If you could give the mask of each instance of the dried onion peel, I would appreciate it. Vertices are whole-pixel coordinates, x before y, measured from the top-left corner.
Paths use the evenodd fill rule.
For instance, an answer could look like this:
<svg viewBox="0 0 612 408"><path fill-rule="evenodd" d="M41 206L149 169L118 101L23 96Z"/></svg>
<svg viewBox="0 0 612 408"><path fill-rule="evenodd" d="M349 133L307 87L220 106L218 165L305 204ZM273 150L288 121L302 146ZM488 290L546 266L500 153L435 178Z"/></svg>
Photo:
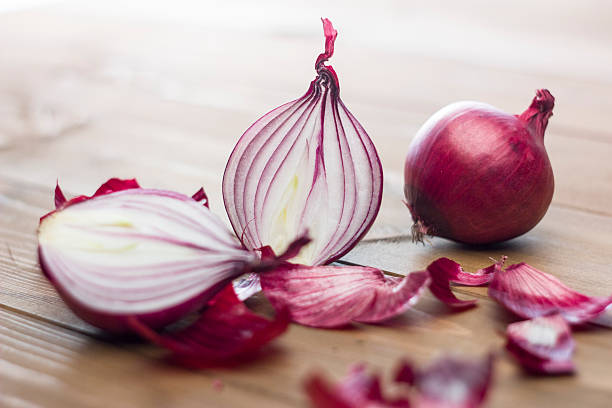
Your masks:
<svg viewBox="0 0 612 408"><path fill-rule="evenodd" d="M264 294L276 309L287 307L293 321L305 325L316 327L338 327L354 322L374 323L386 320L402 313L415 304L430 282L429 274L425 271L413 272L402 278L385 276L380 270L374 268L350 266L322 266L310 267L299 265L287 264L272 270L261 274L260 279Z"/></svg>
<svg viewBox="0 0 612 408"><path fill-rule="evenodd" d="M311 375L305 382L305 390L314 408L365 408L370 407L389 408L393 407L398 408L409 408L410 404L408 398L401 398L393 399L383 396L379 375L369 374L366 370L365 364L357 364L350 369L346 377L340 382L336 384L331 384L322 376L318 374Z"/></svg>
<svg viewBox="0 0 612 408"><path fill-rule="evenodd" d="M290 321L288 312L285 308L277 311L275 318L270 320L256 314L246 307L242 301L238 298L231 285L227 285L224 289L208 302L207 307L194 323L184 329L173 332L158 333L145 325L135 318L128 318L128 325L132 330L153 343L171 351L170 359L174 363L191 368L200 368L218 365L224 365L241 363L257 356L260 348L286 331Z"/></svg>
<svg viewBox="0 0 612 408"><path fill-rule="evenodd" d="M427 269L432 279L430 290L436 297L451 307L456 308L466 308L476 305L476 300L464 300L458 299L450 289L450 282L468 286L479 286L488 284L493 278L495 272L501 269L506 258L505 256L500 261L486 268L478 270L474 273L465 272L459 264L447 258L440 258L430 264Z"/></svg>
<svg viewBox="0 0 612 408"><path fill-rule="evenodd" d="M239 140L228 161L223 178L223 194L225 206L234 231L248 249L270 246L275 253L282 252L290 242L307 232L313 239L294 261L306 265L326 264L340 257L351 249L366 233L375 219L381 203L383 179L381 164L373 143L361 125L340 99L338 78L333 68L324 64L333 55L336 32L329 20L323 19L326 51L318 56L315 66L317 76L304 96L270 111L249 127Z"/></svg>
<svg viewBox="0 0 612 408"><path fill-rule="evenodd" d="M568 374L573 372L575 368L572 358L575 346L570 327L561 315L556 315L537 317L533 319L510 324L506 329L507 341L506 348L519 362L529 372L540 374Z"/></svg>
<svg viewBox="0 0 612 408"><path fill-rule="evenodd" d="M608 306L612 304L612 296L602 297L590 297L573 290L568 287L555 277L524 263L519 263L508 267L495 273L489 285L488 294L512 312L524 318L531 318L558 313L570 324L580 324L588 322L603 313Z"/></svg>

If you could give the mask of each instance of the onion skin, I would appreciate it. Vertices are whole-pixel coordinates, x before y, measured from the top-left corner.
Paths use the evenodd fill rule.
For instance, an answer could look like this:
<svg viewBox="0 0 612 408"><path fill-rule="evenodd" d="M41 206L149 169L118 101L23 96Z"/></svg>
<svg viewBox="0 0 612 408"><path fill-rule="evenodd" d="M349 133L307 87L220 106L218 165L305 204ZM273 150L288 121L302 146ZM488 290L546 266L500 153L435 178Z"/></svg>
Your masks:
<svg viewBox="0 0 612 408"><path fill-rule="evenodd" d="M409 149L405 163L405 198L414 222L412 238L421 242L424 234L442 237L468 244L489 244L507 240L523 234L532 229L544 216L551 202L554 190L553 172L544 144L544 133L554 106L554 97L546 90L539 90L530 107L522 115L511 115L484 103L472 102L460 102L452 104L435 113L419 130Z"/></svg>

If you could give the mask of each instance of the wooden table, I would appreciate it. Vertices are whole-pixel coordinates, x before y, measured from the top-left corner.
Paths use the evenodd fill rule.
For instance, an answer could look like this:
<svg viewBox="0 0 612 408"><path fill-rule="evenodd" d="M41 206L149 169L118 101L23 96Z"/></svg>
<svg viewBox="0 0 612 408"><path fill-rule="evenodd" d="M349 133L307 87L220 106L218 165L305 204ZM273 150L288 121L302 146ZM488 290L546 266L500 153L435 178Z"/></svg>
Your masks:
<svg viewBox="0 0 612 408"><path fill-rule="evenodd" d="M476 0L457 2L343 1L333 5L315 1L294 5L278 0L210 3L172 1L172 8L152 2L51 2L0 13L0 407L181 407L308 406L300 384L308 373L319 370L339 379L350 364L361 360L387 375L401 355L423 364L446 352L476 357L502 347L504 326L515 319L486 296L486 288L455 288L460 297L479 299L478 308L453 314L429 295L392 325L358 326L351 330L317 330L293 325L268 357L242 367L191 372L161 363L157 350L140 344L111 341L73 315L41 274L37 261L35 232L39 216L52 208L52 191L57 177L69 193L89 193L110 176L137 177L142 185L191 193L203 184L209 194L213 211L225 217L220 191L222 171L231 148L246 127L267 110L303 93L314 74L313 63L323 45L320 14L330 17L340 32L332 64L340 75L342 99L368 130L379 150L385 170L384 203L373 230L344 260L402 274L422 268L438 256L451 256L470 270L490 264L489 257L509 256L509 262L525 261L558 277L575 289L598 296L612 293L612 132L609 128L612 110L612 4L606 1L518 1L501 4ZM402 163L410 138L431 113L448 103L462 99L483 100L510 112L521 113L541 86L551 90L558 102L545 139L557 178L553 204L542 222L526 236L485 249L473 249L436 238L427 246L412 244L408 238L411 221L402 203ZM594 327L576 333L578 374L572 377L536 378L525 376L512 359L502 353L489 399L490 407L612 407L612 331Z"/></svg>

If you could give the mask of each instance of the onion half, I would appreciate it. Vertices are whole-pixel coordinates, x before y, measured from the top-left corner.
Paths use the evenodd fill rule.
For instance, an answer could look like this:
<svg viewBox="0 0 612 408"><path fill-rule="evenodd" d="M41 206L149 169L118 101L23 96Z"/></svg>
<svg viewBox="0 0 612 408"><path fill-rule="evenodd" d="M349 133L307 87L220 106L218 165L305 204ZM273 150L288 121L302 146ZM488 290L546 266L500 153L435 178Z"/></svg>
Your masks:
<svg viewBox="0 0 612 408"><path fill-rule="evenodd" d="M248 249L255 249L268 245L277 253L284 251L289 243L306 232L314 239L293 262L308 265L318 265L328 263L344 255L365 235L377 215L381 203L383 178L381 164L374 145L362 126L346 107L340 98L338 78L333 68L324 64L333 54L337 33L329 20L323 19L326 51L318 56L315 66L317 76L304 96L270 111L249 127L239 140L228 161L223 178L223 194L225 206L234 231Z"/></svg>
<svg viewBox="0 0 612 408"><path fill-rule="evenodd" d="M140 188L135 180L111 179L100 187L92 197L80 196L67 201L60 188L56 187L56 210L42 217L38 231L39 259L42 270L66 303L79 317L93 325L111 332L132 331L127 319L134 319L151 328L161 328L200 308L233 279L246 272L265 269L276 266L273 259L260 259L256 253L244 249L222 222L204 205L195 199L205 202L206 196L202 189L192 197L169 191ZM277 262L285 262L282 254Z"/></svg>

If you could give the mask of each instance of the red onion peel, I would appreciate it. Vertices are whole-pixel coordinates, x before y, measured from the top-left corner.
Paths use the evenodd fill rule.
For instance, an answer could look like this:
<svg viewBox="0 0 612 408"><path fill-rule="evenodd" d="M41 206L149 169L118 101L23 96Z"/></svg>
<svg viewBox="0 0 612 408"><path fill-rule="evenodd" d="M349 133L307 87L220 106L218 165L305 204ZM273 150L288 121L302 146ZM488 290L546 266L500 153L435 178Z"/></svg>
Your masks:
<svg viewBox="0 0 612 408"><path fill-rule="evenodd" d="M410 404L408 398L400 398L394 399L383 397L380 378L378 375L368 373L364 364L358 364L351 368L345 378L340 382L336 384L331 384L322 376L318 374L313 374L305 381L305 389L313 407L320 408L361 408L372 407L389 408L393 407L398 408L409 408Z"/></svg>
<svg viewBox="0 0 612 408"><path fill-rule="evenodd" d="M450 356L443 356L424 369L416 368L404 359L401 363L398 372L395 376L396 381L407 386L413 386L416 393L410 394L408 388L402 388L395 398L385 397L381 384L380 375L367 373L365 364L357 364L350 369L346 377L336 384L331 384L320 374L310 374L305 383L305 390L313 406L317 408L355 408L378 407L382 408L415 406L419 408L475 408L481 406L485 400L492 381L494 356L490 354L482 358L474 360ZM408 398L414 396L412 401Z"/></svg>
<svg viewBox="0 0 612 408"><path fill-rule="evenodd" d="M287 307L293 321L305 325L317 327L338 327L354 322L373 323L383 321L402 313L416 303L422 293L430 282L429 274L425 271L413 272L403 278L385 276L380 270L368 267L336 266L323 266L311 267L287 264L259 275L264 294L275 308Z"/></svg>
<svg viewBox="0 0 612 408"><path fill-rule="evenodd" d="M421 242L425 233L470 244L487 244L507 240L523 234L532 229L546 213L552 198L554 189L553 173L544 144L544 134L554 106L554 98L547 89L538 90L529 108L522 115L511 115L489 105L477 102L460 102L449 105L436 113L423 125L410 145L405 164L405 198L414 222L413 239Z"/></svg>
<svg viewBox="0 0 612 408"><path fill-rule="evenodd" d="M570 327L561 314L538 317L533 319L510 324L506 329L507 341L506 348L527 371L538 374L568 374L573 372L575 368L572 358L575 346Z"/></svg>
<svg viewBox="0 0 612 408"><path fill-rule="evenodd" d="M132 317L128 318L128 324L132 330L153 343L171 351L170 360L177 364L192 368L200 368L218 365L241 363L248 359L254 358L261 347L285 332L290 321L287 309L278 310L274 319L270 320L255 314L240 301L230 284L212 299L196 322L184 329L174 332L158 333L143 324L136 318Z"/></svg>
<svg viewBox="0 0 612 408"><path fill-rule="evenodd" d="M450 289L450 282L456 283L469 286L477 286L484 285L490 282L493 277L495 272L501 269L506 258L504 256L500 261L486 268L481 269L474 273L466 273L459 264L447 258L440 258L430 264L427 269L432 279L430 290L437 298L441 300L449 306L455 308L466 308L476 305L476 300L464 300L458 299Z"/></svg>
<svg viewBox="0 0 612 408"><path fill-rule="evenodd" d="M612 296L602 297L590 297L570 289L554 276L543 272L525 263L518 263L495 273L489 285L488 294L497 301L515 314L524 318L532 318L559 313L569 324L576 325L586 323L604 312L607 307L612 304Z"/></svg>

